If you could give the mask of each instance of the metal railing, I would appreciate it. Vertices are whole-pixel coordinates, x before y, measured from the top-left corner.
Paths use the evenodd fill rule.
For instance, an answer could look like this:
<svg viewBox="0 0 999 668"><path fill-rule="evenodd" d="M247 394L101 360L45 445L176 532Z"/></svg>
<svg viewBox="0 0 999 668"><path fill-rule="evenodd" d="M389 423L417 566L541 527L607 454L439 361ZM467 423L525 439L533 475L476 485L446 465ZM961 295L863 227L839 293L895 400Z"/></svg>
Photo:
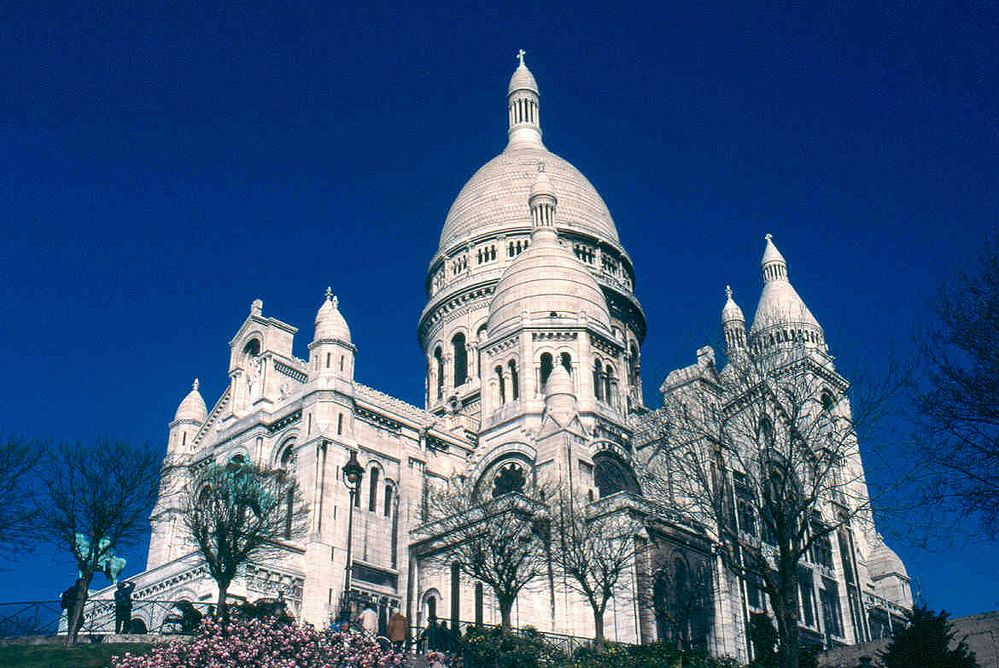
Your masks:
<svg viewBox="0 0 999 668"><path fill-rule="evenodd" d="M418 654L433 650L456 654L463 654L474 647L476 634L480 637L498 633L501 628L497 625L459 621L456 632L449 626L445 631L439 627L435 633L429 626L410 627L410 642L414 644ZM592 638L540 631L530 627L519 628L513 627L510 632L513 637L525 642L532 641L544 646L550 653L572 658L579 649L593 646Z"/></svg>
<svg viewBox="0 0 999 668"><path fill-rule="evenodd" d="M191 634L204 616L214 614L215 606L210 603L156 600L134 600L127 623L123 624L122 633L151 634ZM68 630L68 621L66 612L58 601L0 602L0 638L11 638L29 636L66 634ZM114 600L92 599L86 602L80 622L79 633L86 635L106 635L116 633L116 617Z"/></svg>

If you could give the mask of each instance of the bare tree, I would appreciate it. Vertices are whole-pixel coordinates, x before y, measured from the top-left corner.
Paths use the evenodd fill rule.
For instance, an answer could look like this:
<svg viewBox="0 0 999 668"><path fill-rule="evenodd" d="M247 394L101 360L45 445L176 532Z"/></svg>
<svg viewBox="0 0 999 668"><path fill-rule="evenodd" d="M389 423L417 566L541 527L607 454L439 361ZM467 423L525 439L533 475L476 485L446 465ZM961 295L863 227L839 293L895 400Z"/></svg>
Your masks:
<svg viewBox="0 0 999 668"><path fill-rule="evenodd" d="M928 334L921 349L928 368L927 384L917 391L917 401L923 420L920 455L927 465L924 492L928 500L980 520L983 529L994 539L999 535L999 244L993 243L982 257L976 274L961 273L954 284L941 290L934 304L938 323Z"/></svg>
<svg viewBox="0 0 999 668"><path fill-rule="evenodd" d="M36 491L31 484L33 476L43 453L43 448L39 443L14 437L10 437L0 442L0 559L12 553L15 548L22 549L27 548L25 544L36 526L35 520L37 509L35 496Z"/></svg>
<svg viewBox="0 0 999 668"><path fill-rule="evenodd" d="M424 531L432 534L444 543L436 546L432 559L441 565L457 563L461 572L482 582L492 590L500 609L502 632L509 633L511 629L511 611L519 593L528 583L547 572L549 529L539 489L523 489L493 498L481 498L467 478L453 477L445 489L438 490L430 499L431 524L425 526Z"/></svg>
<svg viewBox="0 0 999 668"><path fill-rule="evenodd" d="M779 663L785 668L799 668L798 596L799 592L799 564L809 553L831 553L830 536L847 524L871 526L871 506L858 447L859 418L876 417L881 411L876 405L854 413L845 395L847 382L834 371L829 361L799 344L740 353L720 374L708 363L696 379L682 377L668 390L659 416L662 433L648 466L664 497L670 499L681 517L711 531L729 568L761 583L773 607L779 640Z"/></svg>
<svg viewBox="0 0 999 668"><path fill-rule="evenodd" d="M186 494L187 501L183 520L191 538L219 589L218 610L225 615L227 593L241 566L279 547L276 541L302 535L308 517L296 481L284 471L259 469L249 462L237 461L223 466L212 462L186 469L180 468L174 473L189 476Z"/></svg>
<svg viewBox="0 0 999 668"><path fill-rule="evenodd" d="M160 457L148 447L107 440L88 445L61 446L48 459L42 469L43 494L38 499L36 522L41 538L72 554L79 572L76 603L67 613L69 625L68 642L74 643L91 582L95 573L104 571L115 551L132 545L146 533L148 514L156 498L160 474Z"/></svg>
<svg viewBox="0 0 999 668"><path fill-rule="evenodd" d="M596 649L599 653L604 651L604 613L611 598L625 596L628 589L621 587L623 577L630 573L638 557L648 542L637 537L645 530L642 521L626 508L613 507L606 501L592 503L561 493L555 499L549 510L552 546L551 554L554 563L560 572L565 575L567 585L586 599L593 613Z"/></svg>

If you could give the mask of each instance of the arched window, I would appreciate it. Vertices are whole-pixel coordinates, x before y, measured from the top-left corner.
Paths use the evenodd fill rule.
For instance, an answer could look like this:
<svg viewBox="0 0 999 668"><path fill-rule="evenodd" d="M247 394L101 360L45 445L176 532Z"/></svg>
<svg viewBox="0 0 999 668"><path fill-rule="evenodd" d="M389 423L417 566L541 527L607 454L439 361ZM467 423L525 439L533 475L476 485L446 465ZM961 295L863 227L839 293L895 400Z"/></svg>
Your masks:
<svg viewBox="0 0 999 668"><path fill-rule="evenodd" d="M477 344L476 348L478 356L477 372L479 380L482 380L483 373L482 366L482 348L487 336L487 326L484 324L478 328L476 336Z"/></svg>
<svg viewBox="0 0 999 668"><path fill-rule="evenodd" d="M638 384L640 377L640 356L639 351L635 342L631 342L629 352L629 383L633 386Z"/></svg>
<svg viewBox="0 0 999 668"><path fill-rule="evenodd" d="M436 620L437 618L437 597L436 593L429 593L425 600L425 608L427 621Z"/></svg>
<svg viewBox="0 0 999 668"><path fill-rule="evenodd" d="M604 394L602 384L602 367L600 359L596 359L594 362L593 373L593 378L594 396L597 400L601 400L604 398Z"/></svg>
<svg viewBox="0 0 999 668"><path fill-rule="evenodd" d="M598 454L594 459L594 483L599 491L601 498L603 498L622 491L637 495L642 493L635 476L628 466L623 463L616 457L605 454Z"/></svg>
<svg viewBox="0 0 999 668"><path fill-rule="evenodd" d="M295 509L295 456L295 439L290 439L286 443L280 458L279 464L284 481L287 483L283 492L283 503L278 506L284 511L283 524L283 535L285 539L292 539Z"/></svg>
<svg viewBox="0 0 999 668"><path fill-rule="evenodd" d="M369 512L376 512L377 506L377 495L380 472L378 468L372 468L370 473L369 490Z"/></svg>
<svg viewBox="0 0 999 668"><path fill-rule="evenodd" d="M494 498L511 493L518 493L522 492L526 484L526 478L524 470L519 464L514 463L510 463L503 466L495 477L492 495Z"/></svg>
<svg viewBox="0 0 999 668"><path fill-rule="evenodd" d="M506 403L506 396L504 379L502 366L495 366L495 372L497 381L497 385L499 402L501 405Z"/></svg>
<svg viewBox="0 0 999 668"><path fill-rule="evenodd" d="M567 372L571 374L573 370L572 365L571 355L567 352L563 352L560 356L562 366L564 367Z"/></svg>
<svg viewBox="0 0 999 668"><path fill-rule="evenodd" d="M827 390L823 390L821 394L821 403L823 410L827 411L831 411L835 404L832 394Z"/></svg>
<svg viewBox="0 0 999 668"><path fill-rule="evenodd" d="M385 489L384 510L384 514L387 518L391 516L392 508L393 492L393 488L391 484L386 484Z"/></svg>
<svg viewBox="0 0 999 668"><path fill-rule="evenodd" d="M260 352L260 343L258 339L254 338L246 343L243 349L243 354L249 357L254 357L259 356Z"/></svg>
<svg viewBox="0 0 999 668"><path fill-rule="evenodd" d="M511 390L511 398L514 402L519 399L519 375L517 370L516 361L511 360L508 365L509 369L509 373Z"/></svg>
<svg viewBox="0 0 999 668"><path fill-rule="evenodd" d="M605 399L609 404L613 404L615 398L614 395L614 381L615 379L613 367L611 365L607 365L605 369L604 378L604 391Z"/></svg>
<svg viewBox="0 0 999 668"><path fill-rule="evenodd" d="M775 443L775 434L773 424L767 416L765 416L760 419L759 426L759 436L761 441L761 445L772 447Z"/></svg>
<svg viewBox="0 0 999 668"><path fill-rule="evenodd" d="M454 387L456 388L464 384L467 379L467 355L466 340L464 334L459 333L454 336L452 340L454 367Z"/></svg>
<svg viewBox="0 0 999 668"><path fill-rule="evenodd" d="M540 360L540 380L542 387L546 383L550 374L553 369L553 359L551 353L542 353Z"/></svg>
<svg viewBox="0 0 999 668"><path fill-rule="evenodd" d="M441 348L437 347L434 352L434 358L436 381L436 399L440 401L443 397L444 385L444 371L443 356Z"/></svg>

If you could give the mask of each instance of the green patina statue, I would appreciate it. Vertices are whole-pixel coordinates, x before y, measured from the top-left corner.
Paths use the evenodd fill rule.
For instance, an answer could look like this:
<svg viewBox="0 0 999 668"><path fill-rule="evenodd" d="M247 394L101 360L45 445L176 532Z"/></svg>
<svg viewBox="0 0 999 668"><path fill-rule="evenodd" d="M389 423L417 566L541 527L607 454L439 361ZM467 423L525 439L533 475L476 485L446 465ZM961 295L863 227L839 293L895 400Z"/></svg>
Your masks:
<svg viewBox="0 0 999 668"><path fill-rule="evenodd" d="M97 571L103 573L113 584L117 584L119 576L126 566L126 559L115 555L113 550L109 549L110 540L105 537L100 539L98 548ZM90 553L90 542L84 534L76 533L75 553L78 563L84 563L88 560ZM79 570L79 577L84 577L84 573Z"/></svg>

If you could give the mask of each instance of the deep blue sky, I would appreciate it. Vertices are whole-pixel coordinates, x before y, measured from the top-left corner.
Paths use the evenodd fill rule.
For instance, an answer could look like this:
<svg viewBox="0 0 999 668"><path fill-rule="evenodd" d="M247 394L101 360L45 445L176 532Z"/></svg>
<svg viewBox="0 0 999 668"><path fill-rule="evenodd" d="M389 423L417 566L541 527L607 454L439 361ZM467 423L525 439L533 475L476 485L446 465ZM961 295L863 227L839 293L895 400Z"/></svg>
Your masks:
<svg viewBox="0 0 999 668"><path fill-rule="evenodd" d="M0 10L0 355L4 364L0 432L72 440L111 436L164 448L166 425L196 375L210 406L227 383L227 343L258 296L266 313L301 327L295 350L303 357L325 285L333 284L360 351L356 375L363 382L417 404L422 403L423 366L415 335L426 269L450 203L467 177L505 145L505 87L521 47L541 86L545 143L579 167L602 193L635 262L638 293L650 321L643 368L649 403L666 372L692 362L696 347L717 341L724 285L730 282L750 318L761 287L758 269L763 234L770 231L791 264L791 278L824 327L841 370L881 369L887 356L910 357L936 285L972 262L997 223L999 33L996 4L847 4L693 3L627 9L626 3L497 3L473 10L464 4L416 10L402 6L327 7L286 4L200 2L192 3L4 3ZM999 548L971 541L956 552L928 552L902 542L897 546L931 605L963 614L999 608ZM65 560L42 556L0 575L0 599L52 598L74 577ZM865 443L867 457L908 457L903 428L892 443ZM132 552L129 573L145 562L142 549Z"/></svg>

